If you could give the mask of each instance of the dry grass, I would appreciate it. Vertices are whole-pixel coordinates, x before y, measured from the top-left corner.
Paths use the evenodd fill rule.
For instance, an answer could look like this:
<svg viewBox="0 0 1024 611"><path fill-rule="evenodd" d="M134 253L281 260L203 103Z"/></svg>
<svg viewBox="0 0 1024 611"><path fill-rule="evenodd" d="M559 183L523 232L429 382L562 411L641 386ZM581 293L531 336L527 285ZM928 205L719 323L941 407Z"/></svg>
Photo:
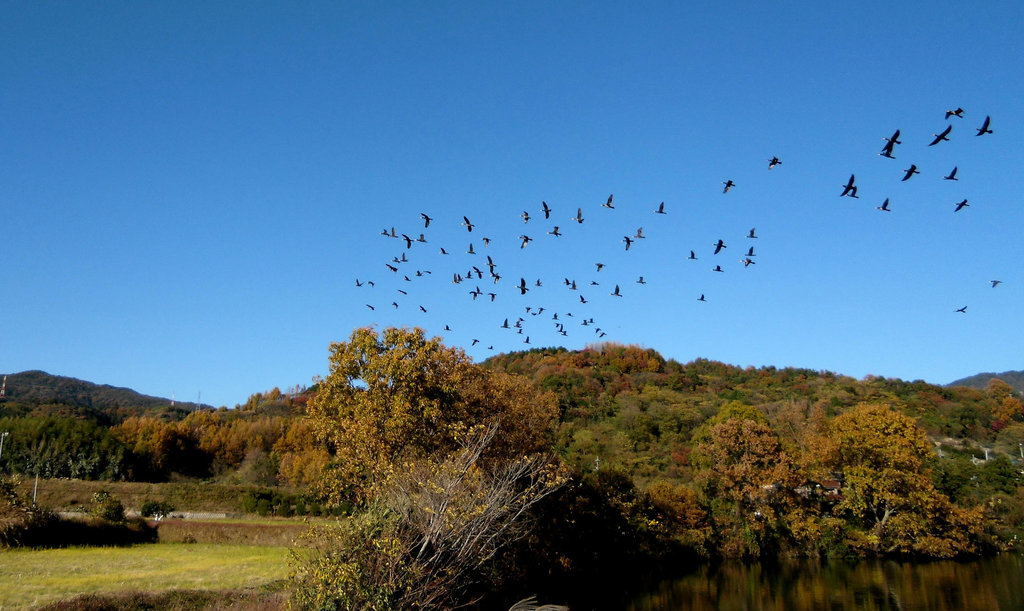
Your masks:
<svg viewBox="0 0 1024 611"><path fill-rule="evenodd" d="M286 578L288 571L288 552L286 547L192 544L152 544L121 548L76 548L45 550L10 550L0 552L0 609L26 609L85 594L113 594L129 592L155 593L179 590L242 590L269 586Z"/></svg>

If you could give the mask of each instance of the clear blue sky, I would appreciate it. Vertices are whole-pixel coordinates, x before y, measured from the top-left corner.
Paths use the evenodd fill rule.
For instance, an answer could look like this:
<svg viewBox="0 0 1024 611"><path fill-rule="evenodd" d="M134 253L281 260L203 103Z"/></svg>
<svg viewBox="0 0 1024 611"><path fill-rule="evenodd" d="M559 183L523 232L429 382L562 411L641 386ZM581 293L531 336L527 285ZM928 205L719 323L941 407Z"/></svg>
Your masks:
<svg viewBox="0 0 1024 611"><path fill-rule="evenodd" d="M1022 368L1023 241L1024 3L925 3L676 3L424 2L280 3L1 2L0 12L0 373L35 369L187 400L232 406L257 391L306 383L327 372L328 346L361 325L418 325L465 349L475 358L526 347L523 336L497 327L521 315L532 346L583 347L598 337L579 321L592 316L608 340L645 345L683 362L702 357L744 366L790 366L945 383L972 373ZM391 227L429 242L406 246L379 233ZM884 137L901 129L894 160L879 157ZM452 273L483 269L485 278L452 285ZM853 172L860 199L838 196ZM643 226L645 236L626 253L622 239ZM384 264L405 251L409 260L394 274ZM487 277L486 254L498 264L498 285ZM995 133L974 136L986 114ZM949 124L950 141L927 146ZM498 296L471 300L475 285ZM541 201L554 208L552 221L542 220ZM944 119L944 111L958 106L965 117ZM738 262L753 244L755 265ZM565 276L578 281L576 293L560 285ZM522 277L532 284L525 297L515 287ZM471 235L460 223L465 214L477 225ZM912 162L921 174L900 180ZM555 333L553 311L569 335ZM959 181L941 179L957 165ZM419 213L435 218L425 231ZM520 233L535 240L520 250ZM613 211L600 206L614 192ZM570 221L582 206L585 223ZM876 210L888 196L892 212Z"/></svg>

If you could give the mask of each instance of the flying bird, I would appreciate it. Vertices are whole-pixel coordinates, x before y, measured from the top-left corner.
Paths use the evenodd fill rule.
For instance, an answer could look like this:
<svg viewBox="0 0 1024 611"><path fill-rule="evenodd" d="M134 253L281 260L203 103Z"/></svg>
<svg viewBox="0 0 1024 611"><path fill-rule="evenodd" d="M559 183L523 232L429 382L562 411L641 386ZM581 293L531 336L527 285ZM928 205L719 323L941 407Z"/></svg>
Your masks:
<svg viewBox="0 0 1024 611"><path fill-rule="evenodd" d="M405 234L401 234L402 239L404 239L406 246L407 249L411 248L412 239L407 235Z"/></svg>
<svg viewBox="0 0 1024 611"><path fill-rule="evenodd" d="M525 295L526 293L529 289L529 287L527 287L527 283L525 282L525 278L521 278L521 281L518 288L521 292L521 295Z"/></svg>
<svg viewBox="0 0 1024 611"><path fill-rule="evenodd" d="M544 213L545 219L549 219L551 210L546 201L542 201L542 212Z"/></svg>
<svg viewBox="0 0 1024 611"><path fill-rule="evenodd" d="M666 214L665 209L664 211L665 203L666 202L661 202L659 206L654 212L660 214Z"/></svg>
<svg viewBox="0 0 1024 611"><path fill-rule="evenodd" d="M918 174L921 173L917 170L917 166L915 164L911 164L910 168L905 170L905 174L901 181L906 181L910 179L914 174Z"/></svg>
<svg viewBox="0 0 1024 611"><path fill-rule="evenodd" d="M696 256L694 251L692 250L690 250L690 254L688 258L690 260L697 260L697 256Z"/></svg>
<svg viewBox="0 0 1024 611"><path fill-rule="evenodd" d="M423 219L425 224L423 227L428 228L430 223L433 219L426 214L424 213L420 213L421 218Z"/></svg>
<svg viewBox="0 0 1024 611"><path fill-rule="evenodd" d="M955 116L959 118L963 117L964 110L959 107L954 110L947 110L945 113L945 119L949 119L951 116Z"/></svg>
<svg viewBox="0 0 1024 611"><path fill-rule="evenodd" d="M769 164L768 169L770 170L774 168L776 166L781 164L781 162L777 156L773 156L769 161Z"/></svg>
<svg viewBox="0 0 1024 611"><path fill-rule="evenodd" d="M372 311L375 311L375 307L369 304L365 304L367 308L368 308Z"/></svg>
<svg viewBox="0 0 1024 611"><path fill-rule="evenodd" d="M554 226L553 230L547 233L556 237L560 237L562 235L559 231L559 226Z"/></svg>
<svg viewBox="0 0 1024 611"><path fill-rule="evenodd" d="M610 194L605 204L602 205L602 207L605 207L610 209L614 209L614 206L612 205L613 199L613 194Z"/></svg>
<svg viewBox="0 0 1024 611"><path fill-rule="evenodd" d="M722 239L719 239L716 243L712 244L715 246L715 250L713 254L718 254L722 249L727 247L724 243ZM691 253L692 255L692 250Z"/></svg>
<svg viewBox="0 0 1024 611"><path fill-rule="evenodd" d="M643 276L639 276L639 277L636 282L637 284L641 284L642 285L646 284L646 281L645 281Z"/></svg>
<svg viewBox="0 0 1024 611"><path fill-rule="evenodd" d="M474 226L466 216L464 216L464 222L461 224L466 227L469 232L472 232Z"/></svg>
<svg viewBox="0 0 1024 611"><path fill-rule="evenodd" d="M730 179L726 181L723 181L724 186L723 193L727 193L731 188L735 186L735 183Z"/></svg>
<svg viewBox="0 0 1024 611"><path fill-rule="evenodd" d="M898 128L891 137L883 138L886 142L881 153L878 155L889 158L894 158L892 154L895 144L902 144L899 139L900 131Z"/></svg>
<svg viewBox="0 0 1024 611"><path fill-rule="evenodd" d="M614 291L609 295L614 296L621 297L619 285L615 285Z"/></svg>
<svg viewBox="0 0 1024 611"><path fill-rule="evenodd" d="M520 235L519 237L522 242L521 243L521 249L526 247L525 246L533 239L526 235Z"/></svg>
<svg viewBox="0 0 1024 611"><path fill-rule="evenodd" d="M716 265L716 267L712 269L712 271L717 272L724 272L720 265Z"/></svg>
<svg viewBox="0 0 1024 611"><path fill-rule="evenodd" d="M602 263L595 263L596 269L597 267L597 272L600 272L603 268L606 265Z"/></svg>
<svg viewBox="0 0 1024 611"><path fill-rule="evenodd" d="M857 188L854 184L855 179L855 175L853 173L844 187L843 191L840 195L840 197L844 196L848 196L854 198L858 198L857 193Z"/></svg>
<svg viewBox="0 0 1024 611"><path fill-rule="evenodd" d="M397 272L398 271L397 267L395 267L389 264L385 264L387 268L393 272Z"/></svg>
<svg viewBox="0 0 1024 611"><path fill-rule="evenodd" d="M1003 282L1000 280L991 280L991 283L993 289Z"/></svg>
<svg viewBox="0 0 1024 611"><path fill-rule="evenodd" d="M954 167L948 176L944 176L945 181L946 180L957 181L958 179L956 176L958 170L958 166L954 166Z"/></svg>
<svg viewBox="0 0 1024 611"><path fill-rule="evenodd" d="M467 251L465 252L468 254L475 254L473 243L471 242Z"/></svg>
<svg viewBox="0 0 1024 611"><path fill-rule="evenodd" d="M933 146L942 141L949 141L948 135L952 129L952 125L948 125L945 130L938 134L933 134L934 138L932 142L928 146Z"/></svg>
<svg viewBox="0 0 1024 611"><path fill-rule="evenodd" d="M363 286L364 283L362 282L357 278L356 277L355 283L357 287L359 287Z"/></svg>
<svg viewBox="0 0 1024 611"><path fill-rule="evenodd" d="M584 220L582 214L582 209L578 208L577 216L570 220L574 220L581 225Z"/></svg>
<svg viewBox="0 0 1024 611"><path fill-rule="evenodd" d="M485 247L489 246L491 239L487 237L482 237L481 239L483 242Z"/></svg>
<svg viewBox="0 0 1024 611"><path fill-rule="evenodd" d="M755 239L759 236L756 235L756 228L751 228L746 238Z"/></svg>
<svg viewBox="0 0 1024 611"><path fill-rule="evenodd" d="M624 236L624 238L622 241L626 243L625 250L627 251L629 250L631 245L634 241L629 237L631 236Z"/></svg>
<svg viewBox="0 0 1024 611"><path fill-rule="evenodd" d="M955 310L955 312L962 313L966 313L967 307L968 306L962 306L964 307Z"/></svg>
<svg viewBox="0 0 1024 611"><path fill-rule="evenodd" d="M440 249L440 254L443 255L447 255L449 254L442 246Z"/></svg>
<svg viewBox="0 0 1024 611"><path fill-rule="evenodd" d="M962 208L967 207L969 206L968 201L969 200L965 199L964 200L956 204L956 208L955 208L954 212L959 212Z"/></svg>
<svg viewBox="0 0 1024 611"><path fill-rule="evenodd" d="M744 265L744 267L747 267L752 264L755 264L756 262L748 257L740 260Z"/></svg>
<svg viewBox="0 0 1024 611"><path fill-rule="evenodd" d="M697 300L702 302L706 302L705 295L703 294L701 294L699 298Z"/></svg>
<svg viewBox="0 0 1024 611"><path fill-rule="evenodd" d="M876 207L876 209L883 211L891 211L889 207L890 199L886 198L882 204L881 206Z"/></svg>
<svg viewBox="0 0 1024 611"><path fill-rule="evenodd" d="M530 215L529 215L528 211L522 211L524 212L520 215L523 219L524 223L528 223L530 219Z"/></svg>
<svg viewBox="0 0 1024 611"><path fill-rule="evenodd" d="M647 237L642 234L643 232L643 227L639 227L636 232L634 239L644 239Z"/></svg>
<svg viewBox="0 0 1024 611"><path fill-rule="evenodd" d="M977 137L985 134L991 134L994 132L989 128L990 122L990 116L986 116L986 117L981 127L977 129Z"/></svg>
<svg viewBox="0 0 1024 611"><path fill-rule="evenodd" d="M754 249L754 248L755 247L751 246L745 256L747 257L751 257L755 256Z"/></svg>

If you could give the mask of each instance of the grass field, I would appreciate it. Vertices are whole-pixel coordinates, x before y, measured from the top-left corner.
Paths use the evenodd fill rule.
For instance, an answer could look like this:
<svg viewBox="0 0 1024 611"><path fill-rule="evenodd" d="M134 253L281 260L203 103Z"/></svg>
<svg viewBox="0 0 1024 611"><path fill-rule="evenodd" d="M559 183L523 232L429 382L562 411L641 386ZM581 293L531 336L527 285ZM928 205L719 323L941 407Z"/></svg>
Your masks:
<svg viewBox="0 0 1024 611"><path fill-rule="evenodd" d="M234 545L183 544L153 544L119 548L77 548L42 550L14 550L0 551L0 609L26 609L83 594L134 591L156 592L181 589L202 590L230 590L265 587L286 579L288 571L288 550L284 547Z"/></svg>

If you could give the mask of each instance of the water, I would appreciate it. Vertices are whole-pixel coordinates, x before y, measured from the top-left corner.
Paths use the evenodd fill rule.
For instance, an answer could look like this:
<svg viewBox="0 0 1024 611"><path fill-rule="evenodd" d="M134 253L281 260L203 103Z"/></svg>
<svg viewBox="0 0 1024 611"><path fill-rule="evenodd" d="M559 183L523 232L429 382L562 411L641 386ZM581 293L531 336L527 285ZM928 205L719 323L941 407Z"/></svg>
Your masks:
<svg viewBox="0 0 1024 611"><path fill-rule="evenodd" d="M964 562L946 561L923 563L884 561L865 561L854 563L832 562L823 563L797 562L773 565L759 564L728 564L704 567L684 577L663 582L627 606L628 611L695 610L792 610L796 609L937 610L983 610L1024 609L1024 557L1014 554L1005 554L997 557Z"/></svg>

